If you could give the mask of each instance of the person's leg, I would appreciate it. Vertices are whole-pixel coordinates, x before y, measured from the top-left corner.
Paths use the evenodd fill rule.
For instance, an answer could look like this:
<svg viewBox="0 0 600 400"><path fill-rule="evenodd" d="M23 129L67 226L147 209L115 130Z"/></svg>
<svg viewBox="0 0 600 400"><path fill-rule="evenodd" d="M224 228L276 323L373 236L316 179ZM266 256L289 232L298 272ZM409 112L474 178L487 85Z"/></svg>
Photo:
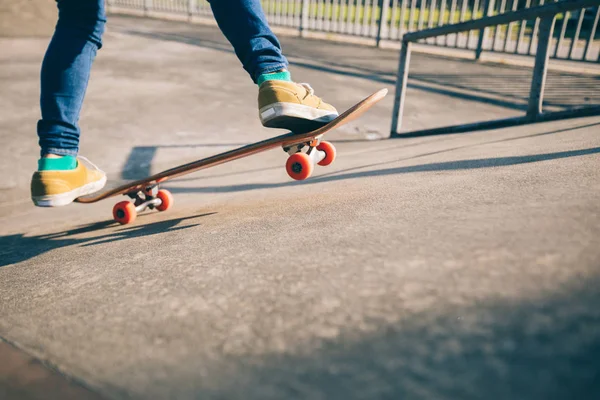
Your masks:
<svg viewBox="0 0 600 400"><path fill-rule="evenodd" d="M259 115L263 126L289 129L297 132L315 129L334 119L338 114L334 107L322 101L307 84L295 84L287 70L288 60L283 56L280 43L269 27L261 5L260 0L210 0L212 10L219 27L233 46L236 54L253 81L259 85Z"/></svg>
<svg viewBox="0 0 600 400"><path fill-rule="evenodd" d="M106 21L104 6L104 0L58 0L59 16L55 31L43 60L41 72L41 93L40 104L42 117L37 126L41 155L50 154L76 156L78 152L80 131L78 124L79 116L89 79L91 67L97 51L102 45L101 39Z"/></svg>
<svg viewBox="0 0 600 400"><path fill-rule="evenodd" d="M79 116L90 74L90 70L97 51L102 45L101 39L106 21L104 6L104 0L58 0L59 16L55 31L43 60L41 72L41 93L40 104L42 117L37 126L41 156L38 162L38 170L33 175L31 183L31 194L34 204L41 206L55 206L68 204L77 197L101 189L107 180L105 174L94 166L88 167L76 158L79 148Z"/></svg>
<svg viewBox="0 0 600 400"><path fill-rule="evenodd" d="M261 74L285 70L288 65L287 59L283 56L280 43L269 27L266 18L259 0L211 0L210 4L215 18L221 30L232 45L245 70L249 73L255 83Z"/></svg>

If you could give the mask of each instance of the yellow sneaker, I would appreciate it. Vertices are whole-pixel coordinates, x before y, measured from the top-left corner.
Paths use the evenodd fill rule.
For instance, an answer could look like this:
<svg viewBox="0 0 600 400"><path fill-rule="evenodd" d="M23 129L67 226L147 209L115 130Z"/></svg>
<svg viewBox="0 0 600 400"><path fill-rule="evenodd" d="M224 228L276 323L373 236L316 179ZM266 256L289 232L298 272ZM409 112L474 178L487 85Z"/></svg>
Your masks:
<svg viewBox="0 0 600 400"><path fill-rule="evenodd" d="M314 90L306 83L299 84L291 81L275 80L266 80L260 85L258 98L259 114L261 122L265 127L288 129L298 133L316 129L326 124L338 116L337 110L314 94Z"/></svg>
<svg viewBox="0 0 600 400"><path fill-rule="evenodd" d="M66 205L72 202L78 197L95 192L103 188L106 183L106 174L84 157L77 157L77 165L74 169L66 170L44 170L34 172L31 182L31 197L34 204L41 207L53 207ZM81 161L85 161L89 166L87 166Z"/></svg>

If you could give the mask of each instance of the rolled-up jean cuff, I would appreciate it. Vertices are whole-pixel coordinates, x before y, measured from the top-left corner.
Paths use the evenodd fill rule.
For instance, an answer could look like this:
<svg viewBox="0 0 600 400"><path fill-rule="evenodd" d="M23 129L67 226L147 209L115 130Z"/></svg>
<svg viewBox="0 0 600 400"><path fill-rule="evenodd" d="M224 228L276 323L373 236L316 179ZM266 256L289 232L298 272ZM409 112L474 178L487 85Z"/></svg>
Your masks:
<svg viewBox="0 0 600 400"><path fill-rule="evenodd" d="M41 151L41 156L43 156L47 154L52 154L64 156L71 156L76 157L78 153L78 149L71 149L51 148L42 148Z"/></svg>
<svg viewBox="0 0 600 400"><path fill-rule="evenodd" d="M266 74L275 72L283 70L288 68L288 65L285 63L279 63L277 64L272 64L258 70L254 78L254 80L255 84L258 80L258 77L263 74Z"/></svg>

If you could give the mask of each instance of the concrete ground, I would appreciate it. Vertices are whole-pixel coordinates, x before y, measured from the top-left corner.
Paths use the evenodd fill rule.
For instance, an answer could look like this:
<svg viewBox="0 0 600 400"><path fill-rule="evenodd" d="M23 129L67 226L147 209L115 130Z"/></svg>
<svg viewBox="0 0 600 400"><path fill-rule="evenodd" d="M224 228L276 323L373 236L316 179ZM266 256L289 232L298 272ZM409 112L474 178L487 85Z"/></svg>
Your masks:
<svg viewBox="0 0 600 400"><path fill-rule="evenodd" d="M0 37L46 37L52 34L56 23L58 13L55 1L39 0L5 0L0 2Z"/></svg>
<svg viewBox="0 0 600 400"><path fill-rule="evenodd" d="M2 136L0 222L0 337L80 387L79 398L236 398L253 399L308 398L493 398L592 398L600 389L600 140L600 116L469 134L378 141L389 134L392 96L355 123L330 134L338 149L338 160L303 183L291 182L284 171L285 153L275 150L193 174L165 185L175 194L175 208L164 213L146 212L131 226L118 226L110 220L112 201L53 209L33 208L27 188L37 158L38 74L47 39L0 39L0 131ZM213 27L112 16L103 49L99 52L82 117L82 153L105 169L116 183L275 135L259 125L254 87L219 32ZM530 70L414 54L404 130L412 130L523 114ZM295 79L310 82L325 99L344 109L380 87L393 88L397 52L350 45L282 38ZM548 105L552 110L600 102L600 77L554 72L548 80ZM1 385L0 393L16 393Z"/></svg>

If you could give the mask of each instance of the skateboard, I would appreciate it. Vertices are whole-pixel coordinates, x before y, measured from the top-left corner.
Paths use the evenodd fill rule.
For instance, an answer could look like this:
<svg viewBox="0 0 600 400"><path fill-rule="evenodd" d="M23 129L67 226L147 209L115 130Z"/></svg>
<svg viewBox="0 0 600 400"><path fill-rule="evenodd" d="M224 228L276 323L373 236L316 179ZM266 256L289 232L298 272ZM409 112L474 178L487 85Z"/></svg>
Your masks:
<svg viewBox="0 0 600 400"><path fill-rule="evenodd" d="M136 218L137 214L147 209L155 209L159 211L165 211L173 205L173 197L170 192L158 186L166 181L190 173L262 152L280 146L289 156L286 163L286 169L289 176L296 180L304 180L311 176L315 165L326 166L331 164L335 160L336 154L335 147L329 142L322 140L323 135L357 118L386 96L388 89L381 89L362 100L325 125L315 130L304 133L297 133L291 132L172 168L139 180L127 183L112 189L78 198L74 201L81 203L93 203L119 195L126 195L131 199L119 202L113 207L113 219L121 224L132 223Z"/></svg>

